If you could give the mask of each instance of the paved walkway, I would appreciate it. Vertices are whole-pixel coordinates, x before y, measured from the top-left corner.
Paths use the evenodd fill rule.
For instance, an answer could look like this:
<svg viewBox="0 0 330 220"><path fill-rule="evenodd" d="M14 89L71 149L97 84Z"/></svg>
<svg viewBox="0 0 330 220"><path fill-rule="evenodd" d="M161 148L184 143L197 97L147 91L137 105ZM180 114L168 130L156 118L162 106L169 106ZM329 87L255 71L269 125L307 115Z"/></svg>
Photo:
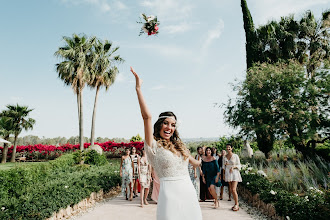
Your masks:
<svg viewBox="0 0 330 220"><path fill-rule="evenodd" d="M150 201L148 206L140 207L140 197L136 198L131 201L125 200L121 195L113 199L108 200L97 205L86 213L83 213L78 216L71 218L77 220L130 220L156 220L156 210L157 206L154 202ZM245 211L242 208L237 212L232 211L231 208L235 203L232 201L227 201L228 198L220 201L220 207L217 209L212 208L213 202L201 202L200 205L202 210L203 220L229 219L230 220L248 220L253 218Z"/></svg>

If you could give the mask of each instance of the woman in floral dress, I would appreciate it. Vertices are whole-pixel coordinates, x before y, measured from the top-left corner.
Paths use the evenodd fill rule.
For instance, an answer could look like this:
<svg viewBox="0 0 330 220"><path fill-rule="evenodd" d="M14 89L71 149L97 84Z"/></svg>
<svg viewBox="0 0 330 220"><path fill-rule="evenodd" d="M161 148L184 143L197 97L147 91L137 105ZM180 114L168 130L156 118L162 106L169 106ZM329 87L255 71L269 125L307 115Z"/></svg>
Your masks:
<svg viewBox="0 0 330 220"><path fill-rule="evenodd" d="M134 174L133 169L134 165L132 160L130 156L130 152L129 148L126 148L125 153L125 155L121 157L120 174L120 175L122 178L122 195L125 195L127 201L129 197L129 200L132 201L133 195L132 191L133 175Z"/></svg>
<svg viewBox="0 0 330 220"><path fill-rule="evenodd" d="M150 204L147 201L147 196L149 192L149 190L151 179L151 166L148 161L147 158L145 150L143 148L142 152L142 156L140 159L139 168L138 166L139 174L139 179L141 186L141 194L140 192L141 200L141 206L142 208L144 204L146 205Z"/></svg>

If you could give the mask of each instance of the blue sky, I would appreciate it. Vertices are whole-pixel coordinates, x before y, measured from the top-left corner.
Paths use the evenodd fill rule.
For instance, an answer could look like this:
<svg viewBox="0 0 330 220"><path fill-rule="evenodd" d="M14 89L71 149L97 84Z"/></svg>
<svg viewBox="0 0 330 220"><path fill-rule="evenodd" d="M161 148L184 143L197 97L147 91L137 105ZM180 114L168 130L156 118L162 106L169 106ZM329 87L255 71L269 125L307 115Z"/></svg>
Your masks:
<svg viewBox="0 0 330 220"><path fill-rule="evenodd" d="M120 72L113 86L106 92L102 89L99 97L96 122L96 136L129 138L137 134L143 135L143 125L134 87L134 79L129 70L129 66L133 66L144 82L143 93L155 121L161 111L173 111L179 119L179 131L182 138L215 137L234 134L236 132L223 123L223 109L214 106L214 103L226 103L229 97L235 97L231 84L237 79L242 80L245 74L245 36L243 27L242 14L239 0L207 0L203 1L189 0L50 0L26 0L1 1L0 16L1 35L0 72L1 79L0 94L0 111L8 104L28 105L32 109L31 117L37 120L33 131L23 132L22 136L29 134L48 137L62 136L67 137L78 135L78 121L76 97L71 88L66 86L57 76L54 65L61 61L54 56L54 52L64 44L62 37L82 33L111 41L120 48L119 53L127 62L118 66ZM278 19L293 12L298 19L306 9L311 9L317 17L330 6L330 0L246 0L252 15L256 26L264 24L271 19ZM160 23L159 35L148 37L146 35L138 36L141 26L137 22L141 13L158 16ZM86 87L83 94L84 114L84 135L89 137L95 91Z"/></svg>

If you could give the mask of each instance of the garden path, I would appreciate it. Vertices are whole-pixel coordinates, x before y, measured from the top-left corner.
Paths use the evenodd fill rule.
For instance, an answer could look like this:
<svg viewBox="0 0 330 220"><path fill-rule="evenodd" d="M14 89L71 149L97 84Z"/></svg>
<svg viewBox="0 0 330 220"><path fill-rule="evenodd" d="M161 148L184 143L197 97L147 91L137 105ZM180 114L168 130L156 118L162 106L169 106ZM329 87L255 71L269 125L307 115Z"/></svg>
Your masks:
<svg viewBox="0 0 330 220"><path fill-rule="evenodd" d="M102 202L98 204L87 212L79 214L79 215L72 218L71 220L107 220L111 219L118 220L127 220L131 219L138 220L156 220L156 210L157 206L153 201L148 205L143 208L140 207L140 197L136 198L131 201L126 200L121 196L116 197L116 198ZM227 201L228 198L220 201L220 208L214 210L212 207L213 202L201 202L200 205L202 210L203 220L227 219L230 220L248 220L253 219L245 210L241 208L238 212L233 212L230 208L234 205L234 201Z"/></svg>

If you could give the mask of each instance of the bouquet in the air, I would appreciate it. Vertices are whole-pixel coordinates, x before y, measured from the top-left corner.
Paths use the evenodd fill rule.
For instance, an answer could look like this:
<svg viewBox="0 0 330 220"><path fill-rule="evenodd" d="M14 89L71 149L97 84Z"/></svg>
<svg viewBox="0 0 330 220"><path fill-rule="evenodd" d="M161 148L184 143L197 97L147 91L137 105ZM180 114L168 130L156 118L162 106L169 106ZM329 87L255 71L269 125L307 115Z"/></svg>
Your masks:
<svg viewBox="0 0 330 220"><path fill-rule="evenodd" d="M140 21L136 23L144 24L143 25L140 32L139 36L143 34L143 33L147 33L149 35L157 35L158 33L159 27L158 27L160 23L158 21L156 16L150 15L152 16L146 16L143 12L142 17L144 21L143 20L142 22L140 17Z"/></svg>

